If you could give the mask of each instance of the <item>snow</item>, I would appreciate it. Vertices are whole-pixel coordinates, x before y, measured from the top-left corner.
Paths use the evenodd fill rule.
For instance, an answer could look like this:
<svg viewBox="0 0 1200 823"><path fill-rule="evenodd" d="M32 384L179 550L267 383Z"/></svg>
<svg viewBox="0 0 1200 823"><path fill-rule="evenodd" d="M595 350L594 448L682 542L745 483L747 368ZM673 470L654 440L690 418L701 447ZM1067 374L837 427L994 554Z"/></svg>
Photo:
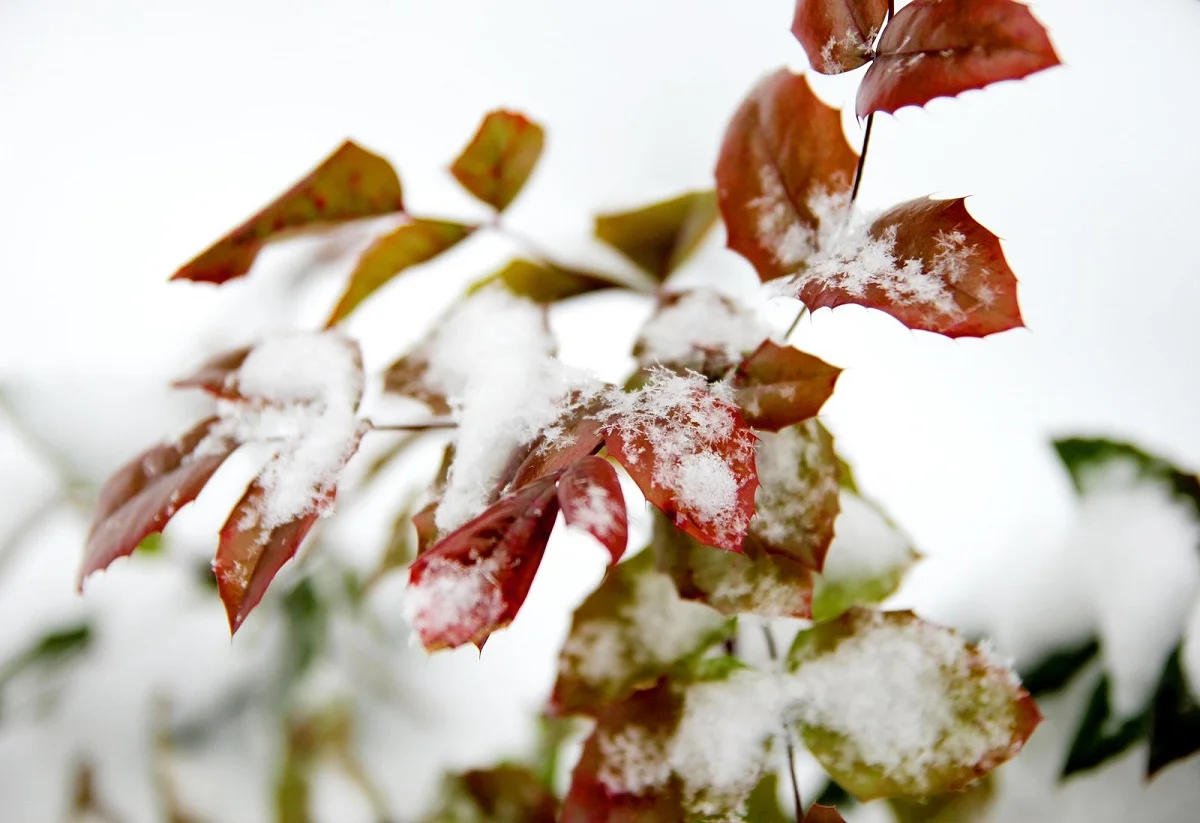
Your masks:
<svg viewBox="0 0 1200 823"><path fill-rule="evenodd" d="M738 362L746 354L756 349L769 334L769 329L753 309L739 304L710 288L696 288L677 296L664 298L671 301L660 307L640 331L638 341L639 360L644 364L668 364L681 368L701 369L710 354L720 354L725 361Z"/></svg>
<svg viewBox="0 0 1200 823"><path fill-rule="evenodd" d="M614 794L640 794L663 785L671 778L671 766L666 757L662 741L643 727L630 724L615 733L601 733L597 740L601 761L596 777L604 787Z"/></svg>
<svg viewBox="0 0 1200 823"><path fill-rule="evenodd" d="M463 634L460 643L470 639L480 627L494 624L504 612L506 606L502 591L494 576L504 565L501 558L492 555L469 566L465 566L449 558L433 557L425 568L418 586L410 582L406 589L403 604L404 616L426 644L455 634L455 628Z"/></svg>
<svg viewBox="0 0 1200 823"><path fill-rule="evenodd" d="M828 453L828 443L822 435L820 425L815 418L798 425L788 427L777 433L760 432L756 458L756 468L760 485L756 493L756 516L753 526L756 533L773 543L782 543L819 517L829 496L838 493L839 479L837 466Z"/></svg>
<svg viewBox="0 0 1200 823"><path fill-rule="evenodd" d="M600 485L590 485L586 488L583 499L577 495L574 499L576 504L571 510L571 525L598 536L606 537L611 534L616 527L616 515L623 507L623 501L614 501L608 492Z"/></svg>
<svg viewBox="0 0 1200 823"><path fill-rule="evenodd" d="M843 489L840 494L840 509L834 528L835 535L827 554L821 576L831 582L876 579L909 565L914 560L914 554L904 535L891 525L875 507L853 492Z"/></svg>

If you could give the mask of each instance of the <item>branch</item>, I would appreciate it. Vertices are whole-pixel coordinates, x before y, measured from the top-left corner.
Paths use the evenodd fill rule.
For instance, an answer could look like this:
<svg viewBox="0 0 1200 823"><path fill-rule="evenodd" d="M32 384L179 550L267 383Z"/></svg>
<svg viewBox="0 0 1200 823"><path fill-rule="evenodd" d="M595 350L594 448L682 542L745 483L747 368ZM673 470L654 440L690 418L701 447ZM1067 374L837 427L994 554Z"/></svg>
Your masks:
<svg viewBox="0 0 1200 823"><path fill-rule="evenodd" d="M792 743L790 731L785 727L784 732L789 779L792 790L796 821L799 822L803 816L803 808L796 775L794 747ZM761 626L769 657L772 662L778 662L779 656L774 637L768 624L764 622Z"/></svg>

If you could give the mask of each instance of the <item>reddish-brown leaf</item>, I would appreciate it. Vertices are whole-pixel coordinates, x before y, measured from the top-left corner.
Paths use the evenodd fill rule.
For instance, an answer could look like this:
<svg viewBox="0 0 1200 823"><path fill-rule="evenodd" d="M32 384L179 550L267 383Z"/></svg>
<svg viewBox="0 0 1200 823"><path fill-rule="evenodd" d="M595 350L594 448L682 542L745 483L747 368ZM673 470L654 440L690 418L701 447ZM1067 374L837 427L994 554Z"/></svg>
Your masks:
<svg viewBox="0 0 1200 823"><path fill-rule="evenodd" d="M397 174L387 160L347 140L316 168L290 189L175 273L171 280L183 279L221 284L246 274L265 243L291 233L361 218L383 215L403 211L402 188Z"/></svg>
<svg viewBox="0 0 1200 823"><path fill-rule="evenodd" d="M612 564L618 563L626 548L628 535L627 513L618 475L612 465L605 459L594 456L587 456L576 462L564 471L558 483L558 498L567 525L584 529L599 541L610 552Z"/></svg>
<svg viewBox="0 0 1200 823"><path fill-rule="evenodd" d="M518 194L532 172L540 156L544 142L544 133L542 128L519 113L497 109L487 114L471 141L451 166L450 171L463 187L479 199L499 211L505 209Z"/></svg>
<svg viewBox="0 0 1200 823"><path fill-rule="evenodd" d="M537 263L522 259L516 259L507 264L502 270L475 283L468 289L468 294L472 294L495 283L500 283L513 293L538 303L549 304L587 293L617 288L630 288L630 286L592 272L541 262Z"/></svg>
<svg viewBox="0 0 1200 823"><path fill-rule="evenodd" d="M428 364L423 353L419 349L396 360L384 373L384 391L413 399L423 403L434 413L440 415L448 415L451 411L448 400L441 390L430 384L426 379Z"/></svg>
<svg viewBox="0 0 1200 823"><path fill-rule="evenodd" d="M569 419L561 421L556 428L561 429L561 433L553 441L549 441L543 436L534 440L513 473L509 485L514 488L520 488L533 481L568 468L600 450L604 442L602 431L604 424L595 415L599 408L598 402L575 408Z"/></svg>
<svg viewBox="0 0 1200 823"><path fill-rule="evenodd" d="M718 214L715 192L699 191L684 194L671 199L628 211L597 216L595 223L595 237L614 248L640 268L661 282L693 253L716 222Z"/></svg>
<svg viewBox="0 0 1200 823"><path fill-rule="evenodd" d="M781 69L761 82L744 101L727 128L716 168L718 202L728 232L728 246L749 260L763 282L794 273L812 253L819 220L812 206L813 199L849 190L858 156L848 143L842 129L840 112L818 100L803 76Z"/></svg>
<svg viewBox="0 0 1200 823"><path fill-rule="evenodd" d="M429 550L436 542L438 532L435 520L436 511L439 501L433 500L412 516L412 521L417 537L417 552L418 556Z"/></svg>
<svg viewBox="0 0 1200 823"><path fill-rule="evenodd" d="M813 804L809 809L804 818L802 823L847 823L836 809L836 807Z"/></svg>
<svg viewBox="0 0 1200 823"><path fill-rule="evenodd" d="M200 389L215 397L223 399L234 399L239 397L236 386L236 373L252 350L253 346L246 346L219 354L208 360L189 376L173 381L172 386L176 388L195 388Z"/></svg>
<svg viewBox="0 0 1200 823"><path fill-rule="evenodd" d="M773 432L816 416L833 391L841 370L816 357L789 346L781 346L768 340L740 364L733 378L737 404L752 427Z"/></svg>
<svg viewBox="0 0 1200 823"><path fill-rule="evenodd" d="M237 445L234 441L208 437L218 420L214 417L203 421L173 442L157 445L135 458L112 475L100 490L93 517L78 580L80 588L87 576L108 566L113 560L131 554L147 535L160 532L179 509L193 500Z"/></svg>
<svg viewBox="0 0 1200 823"><path fill-rule="evenodd" d="M791 31L803 47L814 70L829 75L845 72L866 64L873 56L872 47L887 14L889 0L797 0Z"/></svg>
<svg viewBox="0 0 1200 823"><path fill-rule="evenodd" d="M923 105L935 97L952 96L1000 81L1018 79L1060 63L1044 28L1026 6L1013 0L915 0L898 12L884 31L877 48L877 56L864 77L857 95L856 110L859 118L878 111L891 112L908 105Z"/></svg>
<svg viewBox="0 0 1200 823"><path fill-rule="evenodd" d="M555 474L523 487L421 553L411 566L404 610L426 649L430 651L472 643L481 647L491 633L509 624L522 605L535 576L558 513Z"/></svg>
<svg viewBox="0 0 1200 823"><path fill-rule="evenodd" d="M873 221L863 242L871 253L862 255L863 248L851 248L824 260L820 267L811 267L795 277L798 297L812 310L851 303L882 310L912 329L926 330L952 337L982 336L1023 326L1016 294L1017 281L1006 261L998 238L968 214L963 198L948 200L915 199L895 207ZM882 259L890 259L890 265L874 265Z"/></svg>

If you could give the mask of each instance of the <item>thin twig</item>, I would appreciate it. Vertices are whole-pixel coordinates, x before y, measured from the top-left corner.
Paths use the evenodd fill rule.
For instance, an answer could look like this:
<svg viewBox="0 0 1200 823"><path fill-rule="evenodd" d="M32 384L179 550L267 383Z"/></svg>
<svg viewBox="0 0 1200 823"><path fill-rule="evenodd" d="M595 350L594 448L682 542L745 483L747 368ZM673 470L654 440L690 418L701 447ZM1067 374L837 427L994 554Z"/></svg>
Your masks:
<svg viewBox="0 0 1200 823"><path fill-rule="evenodd" d="M799 311L787 330L784 336L784 340L785 344L789 340L808 311L807 306L802 305Z"/></svg>
<svg viewBox="0 0 1200 823"><path fill-rule="evenodd" d="M855 174L850 201L852 204L856 201L861 183L864 168L867 157L874 118L874 112L867 117L862 147Z"/></svg>
<svg viewBox="0 0 1200 823"><path fill-rule="evenodd" d="M785 727L784 732L788 773L792 790L796 821L799 822L803 815L803 807L796 774L794 747L791 740L790 731ZM778 662L779 656L774 636L768 624L764 622L761 627L766 645L768 655L771 661Z"/></svg>
<svg viewBox="0 0 1200 823"><path fill-rule="evenodd" d="M400 424L376 424L367 420L370 430L377 431L414 432L454 429L458 427L458 423L450 419L440 419L422 423Z"/></svg>

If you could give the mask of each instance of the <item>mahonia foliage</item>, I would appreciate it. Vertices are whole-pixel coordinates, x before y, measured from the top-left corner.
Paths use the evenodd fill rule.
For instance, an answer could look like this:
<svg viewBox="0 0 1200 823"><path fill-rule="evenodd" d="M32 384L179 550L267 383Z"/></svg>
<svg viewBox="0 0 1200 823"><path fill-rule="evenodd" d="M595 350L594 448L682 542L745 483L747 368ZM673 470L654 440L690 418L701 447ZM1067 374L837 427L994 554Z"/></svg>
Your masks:
<svg viewBox="0 0 1200 823"><path fill-rule="evenodd" d="M505 766L451 777L445 817L578 821L777 820L775 758L800 740L845 789L860 798L931 795L963 788L1017 753L1040 719L1030 697L1006 668L953 633L910 614L875 611L918 555L875 505L860 495L818 414L835 389L840 369L790 345L749 306L710 288L679 288L672 282L720 220L730 249L744 257L773 294L793 297L812 310L851 303L886 312L905 326L950 337L983 336L1021 326L1015 281L996 236L970 216L962 200L912 200L871 216L854 206L864 155L846 141L840 111L817 99L804 76L780 69L756 84L730 120L716 163L714 186L598 216L594 235L636 269L636 275L567 265L533 249L480 278L383 375L384 392L421 403L428 413L408 423L377 426L358 410L366 378L357 344L337 327L400 275L449 254L482 233L506 232L506 211L534 177L546 132L523 113L493 110L449 167L449 175L493 214L485 223L409 213L398 174L387 160L349 141L287 191L173 275L218 285L247 274L266 242L356 219L391 216L393 222L360 254L322 329L267 339L218 354L175 384L210 395L216 411L178 438L150 448L112 476L99 495L79 581L144 545L245 445L262 466L220 529L213 568L232 631L244 623L319 519L331 512L345 468L368 433L408 429L411 434L368 470L364 486L432 429L457 429L427 494L404 501L377 576L409 562L405 614L426 650L478 646L517 618L559 521L592 537L608 556L611 571L574 614L549 706L552 713L590 717L595 722L562 802L523 767ZM895 14L884 0L798 0L791 28L818 73L839 73L866 65L856 111L867 116L1029 74L1058 63L1045 33L1025 7L1010 0L917 0ZM607 385L558 361L546 316L559 301L616 289L644 295L654 307L632 350L638 366L624 386ZM758 672L736 658L735 628L742 615L809 619L784 662ZM623 477L654 507L651 546L625 560L630 534ZM842 820L836 809L814 804L802 819L817 823Z"/></svg>

